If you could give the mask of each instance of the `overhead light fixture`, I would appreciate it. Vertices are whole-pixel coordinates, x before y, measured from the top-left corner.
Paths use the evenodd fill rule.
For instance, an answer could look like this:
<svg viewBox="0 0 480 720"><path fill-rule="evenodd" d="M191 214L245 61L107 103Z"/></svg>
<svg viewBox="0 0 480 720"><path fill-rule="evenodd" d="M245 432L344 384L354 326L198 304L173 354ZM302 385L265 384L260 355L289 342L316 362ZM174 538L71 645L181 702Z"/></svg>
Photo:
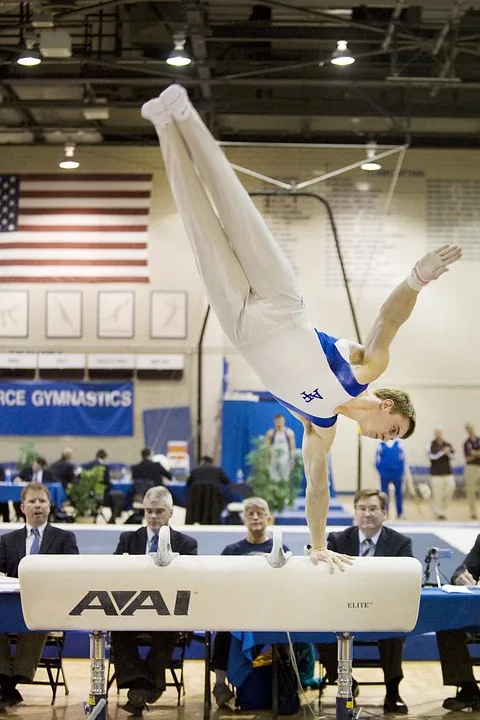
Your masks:
<svg viewBox="0 0 480 720"><path fill-rule="evenodd" d="M32 48L31 49L27 49L21 52L17 59L17 64L27 67L32 67L40 64L42 60L39 52Z"/></svg>
<svg viewBox="0 0 480 720"><path fill-rule="evenodd" d="M331 59L331 63L338 66L347 66L352 64L355 62L355 58L352 53L347 46L347 41L341 40L337 42L337 49L333 53Z"/></svg>
<svg viewBox="0 0 480 720"><path fill-rule="evenodd" d="M59 163L59 167L62 169L74 169L78 168L80 163L74 159L75 149L75 143L70 142L65 144L64 151L65 154L63 159Z"/></svg>
<svg viewBox="0 0 480 720"><path fill-rule="evenodd" d="M367 148L367 161L360 166L362 170L372 172L377 171L381 169L381 164L374 160L376 153L377 147L375 143L371 143Z"/></svg>
<svg viewBox="0 0 480 720"><path fill-rule="evenodd" d="M184 33L178 33L173 36L174 48L166 60L166 63L172 66L181 67L191 64L192 60L188 53L185 50L186 37Z"/></svg>

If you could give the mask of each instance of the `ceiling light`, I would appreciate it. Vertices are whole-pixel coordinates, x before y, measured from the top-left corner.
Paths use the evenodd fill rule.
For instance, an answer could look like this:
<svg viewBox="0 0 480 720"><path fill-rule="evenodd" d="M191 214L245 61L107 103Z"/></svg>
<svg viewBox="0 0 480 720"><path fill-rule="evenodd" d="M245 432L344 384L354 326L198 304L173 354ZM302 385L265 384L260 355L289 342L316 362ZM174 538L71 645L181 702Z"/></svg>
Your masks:
<svg viewBox="0 0 480 720"><path fill-rule="evenodd" d="M181 67L189 65L192 61L191 57L187 53L184 48L186 41L185 34L177 34L173 36L174 48L166 60L167 64L177 67Z"/></svg>
<svg viewBox="0 0 480 720"><path fill-rule="evenodd" d="M345 66L353 64L356 61L352 53L347 47L347 41L341 40L337 42L337 48L332 55L331 63L338 66Z"/></svg>
<svg viewBox="0 0 480 720"><path fill-rule="evenodd" d="M74 159L75 147L75 143L66 143L64 149L65 155L62 161L60 161L59 166L62 169L75 169L79 167L79 162Z"/></svg>
<svg viewBox="0 0 480 720"><path fill-rule="evenodd" d="M372 143L367 148L367 161L360 166L362 170L372 172L380 170L382 166L374 160L376 153L376 144Z"/></svg>
<svg viewBox="0 0 480 720"><path fill-rule="evenodd" d="M28 67L32 67L37 65L41 63L41 57L39 52L33 49L26 49L20 53L17 59L17 64Z"/></svg>

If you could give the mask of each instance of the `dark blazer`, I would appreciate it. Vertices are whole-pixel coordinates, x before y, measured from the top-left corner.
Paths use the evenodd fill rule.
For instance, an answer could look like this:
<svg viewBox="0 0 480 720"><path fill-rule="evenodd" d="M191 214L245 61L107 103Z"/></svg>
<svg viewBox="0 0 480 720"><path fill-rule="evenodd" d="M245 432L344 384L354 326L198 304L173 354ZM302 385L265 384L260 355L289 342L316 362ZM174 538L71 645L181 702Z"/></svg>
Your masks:
<svg viewBox="0 0 480 720"><path fill-rule="evenodd" d="M0 571L10 577L18 577L18 567L20 560L26 555L26 542L27 532L25 526L22 529L10 532L0 536ZM73 532L62 530L47 523L42 539L40 547L40 554L79 554L76 538Z"/></svg>
<svg viewBox="0 0 480 720"><path fill-rule="evenodd" d="M118 544L114 554L121 555L125 553L133 555L143 555L146 553L147 533L147 528L143 527L136 531L123 532L120 536ZM196 540L190 536L170 528L170 534L172 551L180 553L182 555L198 555L198 545Z"/></svg>
<svg viewBox="0 0 480 720"><path fill-rule="evenodd" d="M31 482L33 479L33 470L31 466L25 466L19 474L19 476L23 481L27 482ZM44 467L42 475L42 483L51 483L55 482L54 477L50 469Z"/></svg>
<svg viewBox="0 0 480 720"><path fill-rule="evenodd" d="M476 539L475 544L466 557L463 564L456 569L452 577L451 581L454 585L456 577L463 573L467 569L477 582L479 581L480 577L480 533Z"/></svg>
<svg viewBox="0 0 480 720"><path fill-rule="evenodd" d="M384 525L375 548L375 556L386 557L413 557L412 546L412 542L410 538ZM340 532L331 532L328 537L327 546L329 550L355 556L359 556L359 529L355 526Z"/></svg>
<svg viewBox="0 0 480 720"><path fill-rule="evenodd" d="M97 458L91 461L82 465L83 469L92 469L92 468L100 465L106 469L103 476L103 481L106 488L110 485L110 472L108 464L101 463Z"/></svg>
<svg viewBox="0 0 480 720"><path fill-rule="evenodd" d="M60 482L66 487L68 483L73 482L75 478L74 465L70 462L66 460L60 458L50 466L50 470L56 480Z"/></svg>
<svg viewBox="0 0 480 720"><path fill-rule="evenodd" d="M214 485L218 487L222 485L229 485L230 481L222 468L209 463L207 463L194 468L191 472L186 484L190 487L197 485Z"/></svg>
<svg viewBox="0 0 480 720"><path fill-rule="evenodd" d="M133 480L148 480L152 481L154 486L158 486L163 485L162 476L171 479L172 477L171 473L164 468L159 462L155 462L151 460L146 459L131 467L132 477Z"/></svg>

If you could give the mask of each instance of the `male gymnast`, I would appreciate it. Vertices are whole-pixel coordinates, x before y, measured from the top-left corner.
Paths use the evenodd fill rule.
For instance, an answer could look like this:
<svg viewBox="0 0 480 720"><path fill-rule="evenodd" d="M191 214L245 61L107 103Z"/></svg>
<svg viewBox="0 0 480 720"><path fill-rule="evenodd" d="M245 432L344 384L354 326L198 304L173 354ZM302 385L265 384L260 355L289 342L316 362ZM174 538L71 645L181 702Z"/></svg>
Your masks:
<svg viewBox="0 0 480 720"><path fill-rule="evenodd" d="M310 321L292 269L223 153L191 104L183 86L171 85L158 97L142 106L142 116L153 123L158 134L171 190L191 244L209 301L225 333L271 393L304 425L303 456L307 480L306 517L312 540L311 560L315 565L324 560L332 573L336 565L344 571L344 563L351 564L350 557L327 550L325 533L329 502L327 455L335 435L337 415L343 415L357 422L363 435L380 440L409 437L415 429L415 412L409 396L404 391L383 389L367 395L368 384L376 380L388 366L390 346L401 325L409 318L421 289L448 270L447 266L460 259L461 251L457 246L445 245L427 254L417 262L410 275L392 292L384 303L364 345L332 337L315 329Z"/></svg>

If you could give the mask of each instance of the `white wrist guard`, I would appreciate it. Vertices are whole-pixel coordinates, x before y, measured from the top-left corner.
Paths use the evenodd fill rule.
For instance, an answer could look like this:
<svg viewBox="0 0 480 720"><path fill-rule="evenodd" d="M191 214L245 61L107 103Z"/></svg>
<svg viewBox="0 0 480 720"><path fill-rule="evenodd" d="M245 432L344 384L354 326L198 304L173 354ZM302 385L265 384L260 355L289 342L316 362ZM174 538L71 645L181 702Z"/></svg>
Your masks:
<svg viewBox="0 0 480 720"><path fill-rule="evenodd" d="M418 268L418 262L412 270L410 275L408 276L407 281L408 285L414 290L418 292L423 288L428 285L428 281L423 280L419 273Z"/></svg>

